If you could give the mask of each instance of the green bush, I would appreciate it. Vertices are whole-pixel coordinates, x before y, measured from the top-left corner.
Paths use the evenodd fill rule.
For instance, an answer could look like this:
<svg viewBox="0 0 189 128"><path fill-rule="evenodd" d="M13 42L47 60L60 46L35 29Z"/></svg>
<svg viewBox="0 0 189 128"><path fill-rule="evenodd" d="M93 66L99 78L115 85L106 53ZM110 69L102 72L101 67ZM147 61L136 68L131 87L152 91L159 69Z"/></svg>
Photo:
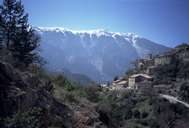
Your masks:
<svg viewBox="0 0 189 128"><path fill-rule="evenodd" d="M41 128L45 126L46 125L48 124L44 124L45 122L45 117L46 119L45 112L42 108L40 108L35 107L25 112L19 112L14 115L11 117L9 117L4 120L5 124L4 127L7 128Z"/></svg>
<svg viewBox="0 0 189 128"><path fill-rule="evenodd" d="M140 117L140 111L136 110L134 110L133 113L133 117L137 119L141 118Z"/></svg>
<svg viewBox="0 0 189 128"><path fill-rule="evenodd" d="M100 91L100 87L93 85L95 86L89 86L84 88L84 89L86 93L86 98L90 101L95 102L99 102L101 100L100 93L101 89Z"/></svg>
<svg viewBox="0 0 189 128"><path fill-rule="evenodd" d="M142 118L144 118L148 117L148 113L146 112L142 112Z"/></svg>
<svg viewBox="0 0 189 128"><path fill-rule="evenodd" d="M179 92L179 97L183 100L189 103L189 82L185 82L181 84Z"/></svg>
<svg viewBox="0 0 189 128"><path fill-rule="evenodd" d="M59 86L62 87L67 91L72 91L76 89L76 88L67 78L62 75L57 75L59 76L55 76L55 78L53 80L54 83Z"/></svg>

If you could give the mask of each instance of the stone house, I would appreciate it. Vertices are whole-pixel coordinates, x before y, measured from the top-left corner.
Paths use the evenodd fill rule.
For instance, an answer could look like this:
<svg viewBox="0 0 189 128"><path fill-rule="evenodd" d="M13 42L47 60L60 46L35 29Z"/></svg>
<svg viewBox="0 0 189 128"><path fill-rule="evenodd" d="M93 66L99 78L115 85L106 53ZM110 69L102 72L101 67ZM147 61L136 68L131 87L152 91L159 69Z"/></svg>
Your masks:
<svg viewBox="0 0 189 128"><path fill-rule="evenodd" d="M151 54L146 54L144 57L145 60L149 60L153 59L153 55Z"/></svg>
<svg viewBox="0 0 189 128"><path fill-rule="evenodd" d="M150 66L153 66L154 64L154 60L152 59L139 59L138 61L137 59L137 63L136 67L139 69L145 69Z"/></svg>
<svg viewBox="0 0 189 128"><path fill-rule="evenodd" d="M162 65L171 64L172 59L173 55L169 54L165 54L165 55L156 56L154 59L154 62L155 66Z"/></svg>
<svg viewBox="0 0 189 128"><path fill-rule="evenodd" d="M99 87L107 87L109 85L105 83L103 83L99 85L101 86Z"/></svg>
<svg viewBox="0 0 189 128"><path fill-rule="evenodd" d="M143 85L148 82L150 82L154 79L152 77L146 74L135 74L131 76L130 75L129 80L128 87L131 89L137 89L141 86L139 85Z"/></svg>
<svg viewBox="0 0 189 128"><path fill-rule="evenodd" d="M121 79L114 81L112 83L112 87L110 87L114 90L117 90L122 89L128 87L128 82L125 80L123 79L119 80Z"/></svg>
<svg viewBox="0 0 189 128"><path fill-rule="evenodd" d="M182 44L178 46L177 46L174 51L176 55L177 59L185 61L187 61L188 63L189 59L189 45L187 44Z"/></svg>
<svg viewBox="0 0 189 128"><path fill-rule="evenodd" d="M155 66L149 66L148 68L147 66L146 74L151 75L154 73L157 67Z"/></svg>
<svg viewBox="0 0 189 128"><path fill-rule="evenodd" d="M143 62L138 62L137 65L138 70L139 69L143 69L145 65Z"/></svg>
<svg viewBox="0 0 189 128"><path fill-rule="evenodd" d="M189 61L189 48L184 50L183 50L178 53L178 58L184 61Z"/></svg>
<svg viewBox="0 0 189 128"><path fill-rule="evenodd" d="M128 86L128 82L125 80L121 80L123 81L118 82L116 85L124 87L127 87Z"/></svg>

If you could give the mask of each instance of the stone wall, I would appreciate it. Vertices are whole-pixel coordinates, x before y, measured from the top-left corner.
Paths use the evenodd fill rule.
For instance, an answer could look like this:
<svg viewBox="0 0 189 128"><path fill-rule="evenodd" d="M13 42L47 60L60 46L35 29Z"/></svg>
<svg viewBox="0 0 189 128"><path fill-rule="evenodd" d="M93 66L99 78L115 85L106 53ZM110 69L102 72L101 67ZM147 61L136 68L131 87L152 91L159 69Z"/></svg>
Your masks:
<svg viewBox="0 0 189 128"><path fill-rule="evenodd" d="M172 59L170 56L161 56L163 57L159 57L155 58L155 65L158 66L156 65L161 65L170 64Z"/></svg>
<svg viewBox="0 0 189 128"><path fill-rule="evenodd" d="M182 51L184 52L180 52L178 55L179 59L186 61L189 61L189 51Z"/></svg>
<svg viewBox="0 0 189 128"><path fill-rule="evenodd" d="M129 87L130 88L134 88L135 84L135 78L129 78L129 85L128 83Z"/></svg>

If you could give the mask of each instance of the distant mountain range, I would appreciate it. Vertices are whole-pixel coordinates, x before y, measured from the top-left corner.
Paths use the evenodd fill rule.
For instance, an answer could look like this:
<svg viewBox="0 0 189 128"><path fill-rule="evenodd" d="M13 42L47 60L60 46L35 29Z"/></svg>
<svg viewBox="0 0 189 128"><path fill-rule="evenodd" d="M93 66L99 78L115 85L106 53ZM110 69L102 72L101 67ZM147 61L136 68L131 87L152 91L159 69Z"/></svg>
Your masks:
<svg viewBox="0 0 189 128"><path fill-rule="evenodd" d="M131 67L131 62L138 58L144 57L145 55L150 53L156 55L154 54L159 54L164 52L168 50L169 48L154 42L131 33L124 33L108 32L103 30L83 31L74 31L61 28L35 28L38 33L40 34L41 38L41 52L40 54L44 57L47 62L47 69L54 71L62 71L65 69L74 74L80 74L84 75L97 82L101 82L108 81L112 80L115 76L123 74L127 69Z"/></svg>

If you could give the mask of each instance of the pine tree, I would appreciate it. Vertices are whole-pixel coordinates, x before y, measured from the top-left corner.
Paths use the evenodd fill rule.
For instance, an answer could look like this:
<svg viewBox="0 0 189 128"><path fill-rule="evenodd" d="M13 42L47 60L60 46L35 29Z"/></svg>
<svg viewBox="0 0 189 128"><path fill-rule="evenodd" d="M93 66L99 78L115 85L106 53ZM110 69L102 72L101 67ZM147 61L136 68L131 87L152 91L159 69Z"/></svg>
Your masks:
<svg viewBox="0 0 189 128"><path fill-rule="evenodd" d="M12 46L13 48L11 50L13 54L13 56L19 60L20 61L26 64L26 66L30 64L30 63L37 62L39 61L39 57L36 51L39 45L39 40L40 38L36 35L34 30L31 28L27 28L29 27L22 26L23 28L17 33L16 34L15 40L12 41L14 42Z"/></svg>
<svg viewBox="0 0 189 128"><path fill-rule="evenodd" d="M0 8L0 14L3 20L3 22L1 26L4 31L5 36L5 40L4 38L6 45L6 46L9 50L10 41L11 42L13 37L15 36L16 23L15 19L16 21L16 15L14 14L15 12L16 0L4 0L3 3L3 4Z"/></svg>
<svg viewBox="0 0 189 128"><path fill-rule="evenodd" d="M5 40L6 48L11 51L13 56L19 61L22 62L27 65L37 60L38 58L36 52L35 52L37 48L39 45L39 38L31 27L28 22L28 14L24 12L24 7L21 2L22 1L12 0L4 0L3 3L3 4L0 8L0 13L3 20L2 25L3 32L5 33Z"/></svg>
<svg viewBox="0 0 189 128"><path fill-rule="evenodd" d="M1 15L0 18L0 49L3 48L3 27L2 29L3 21Z"/></svg>

